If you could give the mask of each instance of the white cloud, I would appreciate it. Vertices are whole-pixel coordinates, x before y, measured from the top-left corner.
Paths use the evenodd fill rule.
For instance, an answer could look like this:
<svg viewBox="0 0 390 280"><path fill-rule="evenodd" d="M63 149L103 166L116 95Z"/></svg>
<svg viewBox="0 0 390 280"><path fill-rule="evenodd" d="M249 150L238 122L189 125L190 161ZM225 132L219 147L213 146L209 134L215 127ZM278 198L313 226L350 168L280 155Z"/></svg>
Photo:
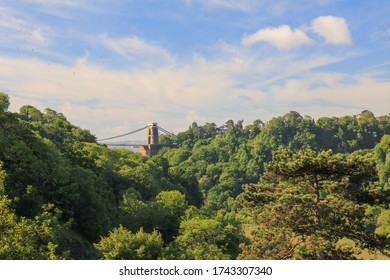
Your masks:
<svg viewBox="0 0 390 280"><path fill-rule="evenodd" d="M279 49L288 49L300 46L306 44L311 44L314 42L306 34L304 31L298 28L292 29L287 25L283 25L276 28L265 28L259 30L253 34L249 35L245 35L241 42L245 45L251 45L262 41L271 44Z"/></svg>
<svg viewBox="0 0 390 280"><path fill-rule="evenodd" d="M322 16L313 20L310 28L309 29L324 38L326 43L331 44L338 44L347 45L352 44L351 36L348 25L345 19L340 17L332 16Z"/></svg>
<svg viewBox="0 0 390 280"><path fill-rule="evenodd" d="M383 115L388 114L388 105L390 101L390 96L387 91L390 86L390 81L384 81L373 78L366 74L360 75L352 75L340 73L310 73L299 79L286 79L282 85L271 87L269 93L272 98L269 100L270 104L278 104L278 110L282 110L286 111L293 109L298 111L303 115L309 115L315 118L323 116L340 116L356 114L365 109L373 111L377 115Z"/></svg>
<svg viewBox="0 0 390 280"><path fill-rule="evenodd" d="M94 41L100 43L114 52L126 58L130 59L141 56L149 56L156 57L161 59L165 62L174 62L174 57L167 50L155 44L149 43L142 39L135 36L115 39L111 38L106 35L102 35L93 38Z"/></svg>
<svg viewBox="0 0 390 280"><path fill-rule="evenodd" d="M305 31L310 31L317 34L325 39L325 43L329 44L344 45L348 45L352 44L351 35L346 21L344 18L332 16L322 16L313 20L311 26L307 27L304 26L292 29L289 25L284 25L274 28L273 27L263 28L252 34L243 36L242 44L247 45L252 45L259 42L266 42L279 49L289 49L303 45L316 43L315 41L306 34Z"/></svg>

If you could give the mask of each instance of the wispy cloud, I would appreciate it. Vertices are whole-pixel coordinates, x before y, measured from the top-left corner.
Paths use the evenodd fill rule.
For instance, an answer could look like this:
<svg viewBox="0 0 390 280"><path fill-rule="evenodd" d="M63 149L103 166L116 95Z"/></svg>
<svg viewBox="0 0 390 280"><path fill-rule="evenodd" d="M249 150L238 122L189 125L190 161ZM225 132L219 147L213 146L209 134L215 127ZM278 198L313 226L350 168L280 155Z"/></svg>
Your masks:
<svg viewBox="0 0 390 280"><path fill-rule="evenodd" d="M386 39L390 37L390 28L386 30L382 30L373 32L371 36L373 40L382 39Z"/></svg>
<svg viewBox="0 0 390 280"><path fill-rule="evenodd" d="M29 6L31 10L39 11L40 13L45 14L59 18L71 20L70 19L78 18L75 12L86 11L97 11L101 1L91 0L19 0L19 2L25 3L25 6Z"/></svg>
<svg viewBox="0 0 390 280"><path fill-rule="evenodd" d="M11 9L7 7L1 6L0 7L0 28L6 28L12 30L18 30L22 29L26 26L26 22L22 19L15 16L15 12Z"/></svg>
<svg viewBox="0 0 390 280"><path fill-rule="evenodd" d="M31 20L26 20L23 14L19 12L14 9L9 8L0 6L0 33L6 34L8 35L4 36L0 42L0 47L27 48L42 47L51 43L51 41L48 35L50 32L50 27Z"/></svg>
<svg viewBox="0 0 390 280"><path fill-rule="evenodd" d="M54 7L52 6L63 7L69 7L73 8L86 7L91 4L94 4L89 0L82 0L84 1L76 0L20 0L28 4L34 4L42 6L49 6Z"/></svg>
<svg viewBox="0 0 390 280"><path fill-rule="evenodd" d="M180 0L188 5L200 4L204 8L209 11L220 10L232 10L239 11L243 12L247 14L253 14L259 11L266 12L269 17L271 15L280 17L280 16L293 13L296 11L301 11L309 9L314 7L317 8L323 8L341 0L296 0L294 1L288 0L220 0Z"/></svg>
<svg viewBox="0 0 390 280"><path fill-rule="evenodd" d="M108 37L107 35L99 35L101 36L91 38L96 42L98 42L115 53L123 57L124 58L133 60L134 59L140 58L144 59L148 62L150 62L146 59L150 58L154 60L155 63L157 58L159 63L166 63L171 62L171 63L175 60L173 55L167 50L155 44L147 42L143 39L135 36L131 37L117 38L116 39Z"/></svg>

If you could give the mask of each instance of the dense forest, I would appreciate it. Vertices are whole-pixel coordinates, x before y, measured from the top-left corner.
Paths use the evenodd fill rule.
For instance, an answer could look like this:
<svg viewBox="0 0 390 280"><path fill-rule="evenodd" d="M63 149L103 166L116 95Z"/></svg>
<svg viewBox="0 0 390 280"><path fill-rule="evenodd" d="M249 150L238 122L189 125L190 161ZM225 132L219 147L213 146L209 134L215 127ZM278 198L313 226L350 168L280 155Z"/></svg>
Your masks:
<svg viewBox="0 0 390 280"><path fill-rule="evenodd" d="M162 135L159 142L177 144L175 148L164 148L156 156L149 158L125 149L111 149L96 142L96 137L87 130L71 124L63 114L47 108L42 112L33 106L25 105L16 114L8 110L10 104L8 95L0 92L0 259L268 259L337 259L388 258L390 254L390 116L375 117L369 110L354 116L310 118L293 111L264 123L259 119L245 126L242 120L237 121L227 120L222 129L214 123L191 124L188 130L178 133L177 137Z"/></svg>

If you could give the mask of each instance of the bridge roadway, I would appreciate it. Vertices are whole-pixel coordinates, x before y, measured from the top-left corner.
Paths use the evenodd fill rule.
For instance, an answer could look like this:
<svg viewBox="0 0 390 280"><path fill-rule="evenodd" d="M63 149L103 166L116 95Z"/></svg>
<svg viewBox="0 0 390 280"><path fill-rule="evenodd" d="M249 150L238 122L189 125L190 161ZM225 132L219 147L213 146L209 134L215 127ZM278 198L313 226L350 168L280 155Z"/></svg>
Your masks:
<svg viewBox="0 0 390 280"><path fill-rule="evenodd" d="M133 141L112 142L100 142L100 144L103 144L108 146L109 147L139 147L147 145L147 142L142 140L135 140Z"/></svg>

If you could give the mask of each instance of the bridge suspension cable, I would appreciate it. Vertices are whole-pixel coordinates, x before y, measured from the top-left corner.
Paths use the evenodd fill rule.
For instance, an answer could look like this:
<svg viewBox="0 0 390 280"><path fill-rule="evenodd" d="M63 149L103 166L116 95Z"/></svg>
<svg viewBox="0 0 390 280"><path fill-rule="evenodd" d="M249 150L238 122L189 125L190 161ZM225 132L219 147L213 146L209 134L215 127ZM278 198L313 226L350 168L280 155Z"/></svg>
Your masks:
<svg viewBox="0 0 390 280"><path fill-rule="evenodd" d="M138 129L134 131L129 132L121 135L110 137L96 140L99 141L103 141L119 138L125 136L130 135L134 133L138 132L147 128L149 127L147 126L144 127L139 129Z"/></svg>
<svg viewBox="0 0 390 280"><path fill-rule="evenodd" d="M97 140L98 142L103 141L115 139L129 135L133 134L148 128L149 126L150 125L146 126L136 130L123 134L111 137L99 139ZM158 129L164 133L174 137L176 137L176 135L163 128L159 126L157 126Z"/></svg>
<svg viewBox="0 0 390 280"><path fill-rule="evenodd" d="M166 134L167 134L171 136L176 137L176 135L159 126L157 126L159 130L160 130Z"/></svg>

